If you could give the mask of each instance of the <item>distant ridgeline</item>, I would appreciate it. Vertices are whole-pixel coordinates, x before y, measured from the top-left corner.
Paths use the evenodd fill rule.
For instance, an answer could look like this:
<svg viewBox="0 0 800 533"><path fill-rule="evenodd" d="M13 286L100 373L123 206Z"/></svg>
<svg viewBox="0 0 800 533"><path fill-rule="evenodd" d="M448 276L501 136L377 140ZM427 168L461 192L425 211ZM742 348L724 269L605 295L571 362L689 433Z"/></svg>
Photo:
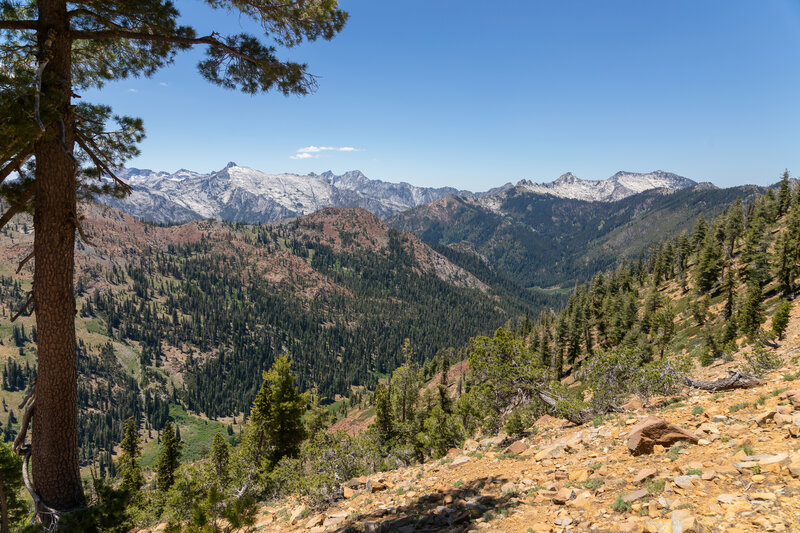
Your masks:
<svg viewBox="0 0 800 533"><path fill-rule="evenodd" d="M765 190L754 185L720 189L704 183L675 191L660 189L649 190L614 202L588 201L543 194L522 186L511 188L491 197L477 198L449 196L428 204L412 208L389 219L387 223L398 229L412 232L432 245L446 245L467 242L497 270L521 285L544 287L559 286L572 288L575 283L587 280L598 271L611 268L623 257L635 256L648 245L684 230L689 230L702 212L707 217L716 216L739 198L746 203Z"/></svg>

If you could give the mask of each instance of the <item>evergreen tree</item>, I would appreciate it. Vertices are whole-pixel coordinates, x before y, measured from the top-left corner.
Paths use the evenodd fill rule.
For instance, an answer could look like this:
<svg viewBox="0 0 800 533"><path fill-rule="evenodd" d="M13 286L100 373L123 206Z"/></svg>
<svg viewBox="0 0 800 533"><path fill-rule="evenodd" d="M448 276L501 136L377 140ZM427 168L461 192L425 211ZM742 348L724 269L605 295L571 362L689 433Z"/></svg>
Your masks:
<svg viewBox="0 0 800 533"><path fill-rule="evenodd" d="M374 427L377 434L378 441L385 446L390 446L396 434L395 424L391 402L391 394L389 389L383 384L379 384L374 393L374 401L376 412L376 417L374 423Z"/></svg>
<svg viewBox="0 0 800 533"><path fill-rule="evenodd" d="M779 340L783 340L783 337L788 325L791 311L791 303L787 300L781 299L772 320L772 330Z"/></svg>
<svg viewBox="0 0 800 533"><path fill-rule="evenodd" d="M674 319L675 314L670 305L658 311L655 315L653 322L653 338L655 345L658 347L660 356L663 360L665 350L674 337L675 329Z"/></svg>
<svg viewBox="0 0 800 533"><path fill-rule="evenodd" d="M175 483L175 474L180 463L182 445L177 439L174 430L172 422L167 420L164 427L161 439L162 446L160 454L155 465L156 475L156 486L160 491L165 492Z"/></svg>
<svg viewBox="0 0 800 533"><path fill-rule="evenodd" d="M321 404L319 389L315 387L309 391L309 407L304 419L307 434L311 439L318 433L326 430L330 422L331 414L327 406Z"/></svg>
<svg viewBox="0 0 800 533"><path fill-rule="evenodd" d="M756 283L748 283L743 303L740 309L738 324L743 334L747 335L751 340L755 339L765 319L763 315L763 292L760 285Z"/></svg>
<svg viewBox="0 0 800 533"><path fill-rule="evenodd" d="M0 533L8 533L21 530L25 519L28 513L28 507L21 493L23 488L22 469L22 458L14 453L9 445L0 444L0 511L2 511L0 526Z"/></svg>
<svg viewBox="0 0 800 533"><path fill-rule="evenodd" d="M781 291L786 296L790 296L794 289L794 272L797 267L791 256L791 246L787 234L783 233L778 236L775 246L775 256L774 263L777 277Z"/></svg>
<svg viewBox="0 0 800 533"><path fill-rule="evenodd" d="M76 509L85 503L79 467L74 282L75 233L80 233L77 200L102 191L122 196L131 190L112 171L138 152L135 146L144 136L141 119L118 117L119 128L105 128L116 119L108 106L72 102L83 91L102 86L107 81L142 75L148 76L172 62L177 52L199 46L207 47L207 57L198 64L201 75L212 83L250 93L276 89L286 94L307 94L316 83L303 64L281 61L276 54L276 46L292 47L305 40L330 39L342 29L347 17L334 0L286 2L282 1L208 0L210 8L233 12L250 19L264 29L267 44L250 35L219 36L216 32L200 37L194 28L178 24L179 11L167 0L144 0L139 2L107 1L26 0L0 3L2 40L0 82L0 139L0 181L21 168L21 179L6 185L0 193L10 206L3 217L2 224L19 212L34 211L34 264L48 267L34 269L33 296L38 337L38 374L32 456L33 483L40 498L53 509ZM47 528L55 518L44 514L39 517Z"/></svg>
<svg viewBox="0 0 800 533"><path fill-rule="evenodd" d="M691 241L692 247L695 251L699 250L701 245L705 242L708 231L708 225L703 214L702 211L698 217L692 237Z"/></svg>
<svg viewBox="0 0 800 533"><path fill-rule="evenodd" d="M441 374L440 381L438 385L439 400L439 404L445 414L451 414L452 402L450 397L448 385L448 374L450 367L450 362L448 350L441 350Z"/></svg>
<svg viewBox="0 0 800 533"><path fill-rule="evenodd" d="M726 246L726 253L729 259L732 258L736 247L737 241L741 236L744 230L744 211L741 198L737 198L736 202L731 208L726 218L725 230Z"/></svg>
<svg viewBox="0 0 800 533"><path fill-rule="evenodd" d="M717 242L709 232L704 240L697 263L695 278L698 292L705 294L709 293L719 279L720 269L720 259L719 246Z"/></svg>
<svg viewBox="0 0 800 533"><path fill-rule="evenodd" d="M121 488L126 491L130 498L135 501L140 494L140 491L143 484L143 478L140 467L138 463L138 459L141 453L140 440L134 417L129 417L125 423L125 434L120 446L121 452L118 462L119 466L118 470L122 477Z"/></svg>
<svg viewBox="0 0 800 533"><path fill-rule="evenodd" d="M270 369L264 372L262 385L257 394L250 414L248 444L255 467L270 470L283 456L296 456L300 443L306 438L306 431L302 419L308 400L308 394L300 394L295 385L295 377L291 370L291 361L286 354L277 358Z"/></svg>
<svg viewBox="0 0 800 533"><path fill-rule="evenodd" d="M415 419L417 406L419 399L419 391L422 379L419 367L413 359L414 352L410 345L410 340L405 338L402 349L404 364L395 370L392 375L392 403L395 410L395 417L401 430L405 432L410 429L410 425Z"/></svg>
<svg viewBox="0 0 800 533"><path fill-rule="evenodd" d="M215 434L210 452L210 460L212 473L216 483L221 489L225 489L228 485L230 481L230 446L223 436L219 432Z"/></svg>
<svg viewBox="0 0 800 533"><path fill-rule="evenodd" d="M783 216L788 210L791 204L791 190L789 180L790 175L788 170L785 170L781 178L780 188L779 190L777 202L778 210L778 216Z"/></svg>

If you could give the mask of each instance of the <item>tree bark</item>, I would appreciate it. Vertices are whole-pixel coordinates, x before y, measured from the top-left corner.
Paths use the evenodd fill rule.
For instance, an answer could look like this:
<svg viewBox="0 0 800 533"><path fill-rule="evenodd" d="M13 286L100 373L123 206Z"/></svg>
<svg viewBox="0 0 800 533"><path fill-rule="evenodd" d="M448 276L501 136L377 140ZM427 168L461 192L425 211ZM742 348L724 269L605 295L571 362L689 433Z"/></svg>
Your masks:
<svg viewBox="0 0 800 533"><path fill-rule="evenodd" d="M0 513L2 516L2 522L0 522L0 533L9 533L9 524L8 505L6 491L6 487L0 482Z"/></svg>
<svg viewBox="0 0 800 533"><path fill-rule="evenodd" d="M46 53L49 60L42 74L42 100L61 117L62 124L51 116L46 133L35 143L36 171L36 190L34 202L34 255L35 263L33 289L38 341L38 362L32 442L32 462L33 486L44 504L57 510L70 510L81 506L84 501L78 461L76 340L74 323L75 305L73 289L74 251L76 208L76 168L71 152L74 141L74 123L70 108L71 84L71 42L66 2L55 0L39 0L38 5L39 12L38 41L40 53ZM47 525L50 517L40 516Z"/></svg>

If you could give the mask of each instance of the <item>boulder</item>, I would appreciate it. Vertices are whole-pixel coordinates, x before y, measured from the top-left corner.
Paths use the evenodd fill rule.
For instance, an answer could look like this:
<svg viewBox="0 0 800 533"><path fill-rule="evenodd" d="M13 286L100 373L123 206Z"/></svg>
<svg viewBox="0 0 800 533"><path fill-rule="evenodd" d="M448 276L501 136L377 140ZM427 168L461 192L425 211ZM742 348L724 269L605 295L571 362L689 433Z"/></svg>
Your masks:
<svg viewBox="0 0 800 533"><path fill-rule="evenodd" d="M468 439L464 442L463 447L464 451L470 453L470 452L474 452L478 450L480 446L480 443L473 439Z"/></svg>
<svg viewBox="0 0 800 533"><path fill-rule="evenodd" d="M470 462L471 458L467 456L462 455L457 457L452 461L451 466L452 467L456 467L465 464L465 463Z"/></svg>
<svg viewBox="0 0 800 533"><path fill-rule="evenodd" d="M552 498L553 503L559 505L563 505L565 504L574 497L574 493L572 489L568 488L561 488Z"/></svg>
<svg viewBox="0 0 800 533"><path fill-rule="evenodd" d="M702 527L699 523L694 515L687 510L683 509L671 512L671 533L699 533L702 531Z"/></svg>
<svg viewBox="0 0 800 533"><path fill-rule="evenodd" d="M628 439L628 447L631 454L635 455L650 454L656 445L667 447L679 441L688 441L694 443L698 442L698 437L684 430L657 417L651 416L632 427Z"/></svg>
<svg viewBox="0 0 800 533"><path fill-rule="evenodd" d="M526 443L521 440L517 440L506 448L503 453L505 453L518 455L523 453L529 447Z"/></svg>
<svg viewBox="0 0 800 533"><path fill-rule="evenodd" d="M633 479L633 483L638 484L642 482L651 477L655 476L658 472L653 468L645 468L638 473Z"/></svg>
<svg viewBox="0 0 800 533"><path fill-rule="evenodd" d="M649 492L646 488L643 488L627 494L622 497L622 500L626 503L631 503L638 500L648 496Z"/></svg>
<svg viewBox="0 0 800 533"><path fill-rule="evenodd" d="M796 408L800 407L800 389L794 389L783 392L779 395L779 399L788 399L792 405Z"/></svg>
<svg viewBox="0 0 800 533"><path fill-rule="evenodd" d="M773 419L776 414L776 410L770 410L761 413L754 418L754 420L758 426L764 426L768 421Z"/></svg>

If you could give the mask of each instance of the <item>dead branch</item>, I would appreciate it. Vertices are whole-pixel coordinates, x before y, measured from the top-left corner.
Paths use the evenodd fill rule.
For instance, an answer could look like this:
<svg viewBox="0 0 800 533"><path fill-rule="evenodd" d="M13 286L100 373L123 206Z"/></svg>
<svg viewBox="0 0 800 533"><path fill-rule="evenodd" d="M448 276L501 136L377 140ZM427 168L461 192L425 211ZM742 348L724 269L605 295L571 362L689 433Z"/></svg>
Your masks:
<svg viewBox="0 0 800 533"><path fill-rule="evenodd" d="M558 398L549 393L538 389L535 392L536 396L552 410L557 412L557 416L560 416L577 425L581 425L591 420L599 414L604 414L591 409L583 409L576 412L565 412L557 407L557 403L562 399Z"/></svg>
<svg viewBox="0 0 800 533"><path fill-rule="evenodd" d="M34 251L31 251L25 258L20 261L16 270L16 274L19 274L24 265L34 257Z"/></svg>
<svg viewBox="0 0 800 533"><path fill-rule="evenodd" d="M694 380L688 377L684 378L685 383L688 387L701 390L711 391L728 390L753 387L762 383L760 379L755 376L737 371L729 371L729 377L713 381L704 381Z"/></svg>
<svg viewBox="0 0 800 533"><path fill-rule="evenodd" d="M35 378L34 380L29 386L25 396L22 401L18 406L18 409L23 409L28 402L33 396L36 382Z"/></svg>
<svg viewBox="0 0 800 533"><path fill-rule="evenodd" d="M20 429L12 445L12 450L21 456L24 451L25 443L29 424L33 415L35 400L34 398L27 407L21 420L21 424Z"/></svg>
<svg viewBox="0 0 800 533"><path fill-rule="evenodd" d="M96 244L88 238L84 232L82 225L78 217L73 213L70 215L70 220L77 230L82 241L87 244L96 248Z"/></svg>
<svg viewBox="0 0 800 533"><path fill-rule="evenodd" d="M40 113L40 105L41 91L42 77L44 70L49 62L48 51L52 43L51 39L47 39L44 44L44 48L42 51L44 58L39 64L37 70L35 80L34 111L34 116L41 133L45 131L45 127L41 120Z"/></svg>
<svg viewBox="0 0 800 533"><path fill-rule="evenodd" d="M16 313L11 319L11 323L15 321L24 314L33 301L33 292L29 291L27 300L24 304Z"/></svg>

